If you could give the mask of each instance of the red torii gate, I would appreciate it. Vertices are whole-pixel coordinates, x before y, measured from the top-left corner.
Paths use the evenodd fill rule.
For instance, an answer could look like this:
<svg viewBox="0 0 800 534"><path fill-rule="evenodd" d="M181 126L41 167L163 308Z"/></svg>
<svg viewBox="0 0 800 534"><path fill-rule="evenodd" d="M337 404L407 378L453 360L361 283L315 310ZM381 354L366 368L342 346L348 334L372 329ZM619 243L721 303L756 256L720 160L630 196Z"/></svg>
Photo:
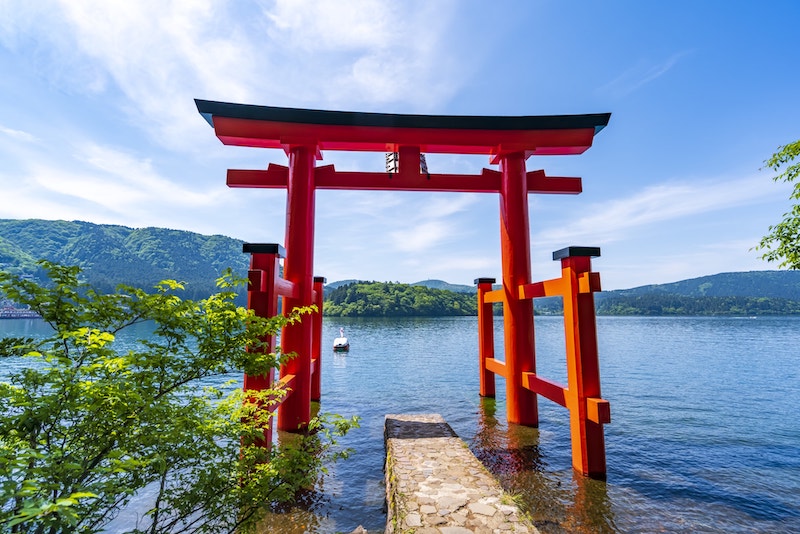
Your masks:
<svg viewBox="0 0 800 534"><path fill-rule="evenodd" d="M591 272L590 257L599 255L599 249L574 247L555 252L553 257L562 261L562 279L536 283L531 281L528 193L580 194L581 178L546 176L543 170L527 171L525 161L532 155L579 155L591 147L594 136L607 125L610 114L539 116L430 116L328 111L260 106L196 100L197 109L214 129L217 137L226 145L283 149L289 158L288 167L270 163L266 170L227 170L228 187L287 189L284 279L276 287L274 270L281 247L274 245L268 277L284 300L284 310L321 302L322 284L313 277L315 189L382 190L500 193L501 244L503 288L492 292L490 279L478 279L481 395L494 396L494 373L506 377L507 421L530 426L538 426L537 393L570 409L574 468L588 476L604 476L606 469L602 424L611 421L607 401L601 400L592 292L600 290L598 274ZM311 418L310 401L319 397L319 361L312 359L320 344L312 323L319 318L284 328L282 339L284 351L298 354L280 369L283 382L291 381L292 395L278 406L278 428L292 431L305 426ZM536 376L532 297L562 295L564 299L569 383L566 387ZM315 167L324 150L398 153L398 172L341 172L332 165ZM484 168L479 175L421 173L420 160L422 153L487 154L500 172ZM491 302L503 302L505 362L494 360L491 331ZM253 253L252 268L265 273L263 254L271 246L246 244L245 251Z"/></svg>

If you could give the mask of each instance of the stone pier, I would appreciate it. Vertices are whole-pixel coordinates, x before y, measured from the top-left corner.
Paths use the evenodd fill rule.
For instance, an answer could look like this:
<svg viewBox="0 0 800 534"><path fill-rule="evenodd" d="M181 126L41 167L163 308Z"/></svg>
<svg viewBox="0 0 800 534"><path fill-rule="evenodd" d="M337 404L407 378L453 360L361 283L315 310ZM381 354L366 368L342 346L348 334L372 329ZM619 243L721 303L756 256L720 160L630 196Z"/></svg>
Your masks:
<svg viewBox="0 0 800 534"><path fill-rule="evenodd" d="M459 438L439 414L415 414L411 415L387 415L385 420L387 505L388 510L386 533L449 534L525 532L539 533L509 496L504 493L498 482L471 452L465 443Z"/></svg>

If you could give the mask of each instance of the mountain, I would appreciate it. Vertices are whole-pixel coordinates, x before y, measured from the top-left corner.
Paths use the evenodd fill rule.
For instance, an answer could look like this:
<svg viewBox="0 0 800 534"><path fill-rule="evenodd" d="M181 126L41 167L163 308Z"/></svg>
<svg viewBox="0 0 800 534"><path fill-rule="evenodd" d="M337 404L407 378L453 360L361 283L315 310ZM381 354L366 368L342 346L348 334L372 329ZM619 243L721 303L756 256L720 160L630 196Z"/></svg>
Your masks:
<svg viewBox="0 0 800 534"><path fill-rule="evenodd" d="M476 293L476 286L463 285L459 284L453 284L440 280L435 280L426 280L409 284L413 286L422 286L434 289L438 289L456 292L457 293Z"/></svg>
<svg viewBox="0 0 800 534"><path fill-rule="evenodd" d="M324 286L324 290L326 294L330 291L338 288L342 286L354 283L360 282L367 283L366 281L362 281L354 279L348 279L346 280L336 281L331 283Z"/></svg>
<svg viewBox="0 0 800 534"><path fill-rule="evenodd" d="M133 228L76 221L0 220L0 269L29 277L40 277L44 274L35 262L40 259L82 267L85 280L100 291L111 291L121 283L149 289L161 279L175 279L186 284L185 298L202 299L216 291L215 280L228 266L239 276L245 276L250 256L241 252L243 241L220 235L203 235L191 232L161 228ZM595 295L598 314L625 315L727 315L800 314L800 271L755 271L716 274L667 284L658 284L599 293ZM347 287L335 295L342 313L363 313L362 304L378 315L426 313L471 314L475 291L475 286L450 284L441 280L426 280L410 284L397 284L344 280L325 285L326 299L330 300L332 293ZM536 299L535 309L538 314L560 313L561 298Z"/></svg>
<svg viewBox="0 0 800 534"><path fill-rule="evenodd" d="M100 291L112 291L118 284L123 283L149 289L162 279L173 279L186 283L186 291L182 294L187 298L203 298L216 291L215 280L229 266L238 276L246 276L250 256L242 253L242 241L219 235L207 236L191 232L161 228L145 228L137 229L115 225L104 225L78 221L0 220L0 269L18 274L40 277L44 274L35 261L42 259L67 265L77 265L82 268L85 280Z"/></svg>
<svg viewBox="0 0 800 534"><path fill-rule="evenodd" d="M605 292L606 295L623 296L639 296L649 294L662 294L678 295L690 297L753 297L784 298L794 300L800 300L800 271L752 271L750 272L730 272L706 276L665 284L647 285L629 289Z"/></svg>

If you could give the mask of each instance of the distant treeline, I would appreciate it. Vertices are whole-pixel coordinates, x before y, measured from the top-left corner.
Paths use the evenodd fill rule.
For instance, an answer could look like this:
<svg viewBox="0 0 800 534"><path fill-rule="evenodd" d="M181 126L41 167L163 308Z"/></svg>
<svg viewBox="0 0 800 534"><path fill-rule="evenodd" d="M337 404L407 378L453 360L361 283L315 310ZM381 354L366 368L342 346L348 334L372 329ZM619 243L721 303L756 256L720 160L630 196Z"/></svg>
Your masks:
<svg viewBox="0 0 800 534"><path fill-rule="evenodd" d="M598 299L596 305L597 315L630 315L663 316L677 315L688 316L719 315L748 316L769 315L787 315L800 314L800 301L781 298L751 297L693 297L674 295L651 294L647 295Z"/></svg>
<svg viewBox="0 0 800 534"><path fill-rule="evenodd" d="M800 314L800 301L782 298L750 297L696 297L666 294L650 294L625 296L612 293L607 295L599 294L595 295L595 307L597 315L610 316L709 316L714 315L725 316L790 315ZM560 298L536 299L534 306L536 315L559 315L563 313L563 306Z"/></svg>
<svg viewBox="0 0 800 534"><path fill-rule="evenodd" d="M477 302L475 294L468 294L407 284L374 282L353 282L330 290L323 307L326 316L372 317L435 316L454 316L477 315ZM740 316L791 315L800 314L800 301L782 298L750 297L696 297L666 294L650 294L622 296L617 293L596 294L595 308L598 315L611 316L696 316L723 315ZM552 297L534 300L534 311L536 315L559 315L563 313L562 298ZM502 314L502 306L495 305L495 314Z"/></svg>
<svg viewBox="0 0 800 534"><path fill-rule="evenodd" d="M340 286L329 292L323 306L324 315L350 317L393 317L416 316L462 316L477 315L477 301L474 294L458 293L452 291L398 283L382 282L356 282Z"/></svg>
<svg viewBox="0 0 800 534"><path fill-rule="evenodd" d="M100 292L111 292L120 283L150 289L162 279L174 279L185 283L184 298L204 298L217 291L215 280L227 266L240 276L246 276L250 256L242 253L242 241L219 235L208 236L185 231L160 228L135 229L117 225L102 225L76 221L17 220L0 219L0 270L30 278L40 278L45 275L35 260L45 259L66 265L77 265L83 269L82 278ZM750 272L722 273L666 284L644 286L594 294L598 315L785 315L800 314L800 271L754 271ZM477 314L476 287L450 284L441 280L428 280L410 284L348 281L332 282L325 288L325 314L335 316L370 317L426 316L460 316ZM561 298L535 299L534 312L543 315L562 314ZM240 288L238 303L246 303L244 288ZM495 314L503 313L500 305L494 305Z"/></svg>

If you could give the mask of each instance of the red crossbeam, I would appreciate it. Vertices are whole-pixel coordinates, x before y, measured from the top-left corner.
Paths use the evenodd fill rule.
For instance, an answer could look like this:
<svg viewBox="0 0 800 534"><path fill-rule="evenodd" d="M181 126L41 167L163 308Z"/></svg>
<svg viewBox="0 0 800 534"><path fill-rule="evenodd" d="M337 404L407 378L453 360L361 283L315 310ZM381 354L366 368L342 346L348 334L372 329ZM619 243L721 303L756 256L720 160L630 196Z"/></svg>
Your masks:
<svg viewBox="0 0 800 534"><path fill-rule="evenodd" d="M490 169L482 169L481 175L404 173L400 175L383 172L358 172L336 171L332 164L315 168L315 187L319 189L340 190L401 190L406 191L499 193L501 173ZM271 162L266 170L227 170L227 186L234 188L286 188L288 183L288 168ZM544 170L526 172L527 188L529 193L552 194L579 194L582 190L581 177L546 177Z"/></svg>
<svg viewBox="0 0 800 534"><path fill-rule="evenodd" d="M321 150L392 152L402 146L420 146L424 153L476 154L496 154L500 151L510 150L539 155L572 155L584 153L592 144L595 128L536 130L484 130L421 128L365 127L338 125L307 124L240 119L214 116L213 121L216 135L225 145L263 148L284 149L292 145L315 145Z"/></svg>

